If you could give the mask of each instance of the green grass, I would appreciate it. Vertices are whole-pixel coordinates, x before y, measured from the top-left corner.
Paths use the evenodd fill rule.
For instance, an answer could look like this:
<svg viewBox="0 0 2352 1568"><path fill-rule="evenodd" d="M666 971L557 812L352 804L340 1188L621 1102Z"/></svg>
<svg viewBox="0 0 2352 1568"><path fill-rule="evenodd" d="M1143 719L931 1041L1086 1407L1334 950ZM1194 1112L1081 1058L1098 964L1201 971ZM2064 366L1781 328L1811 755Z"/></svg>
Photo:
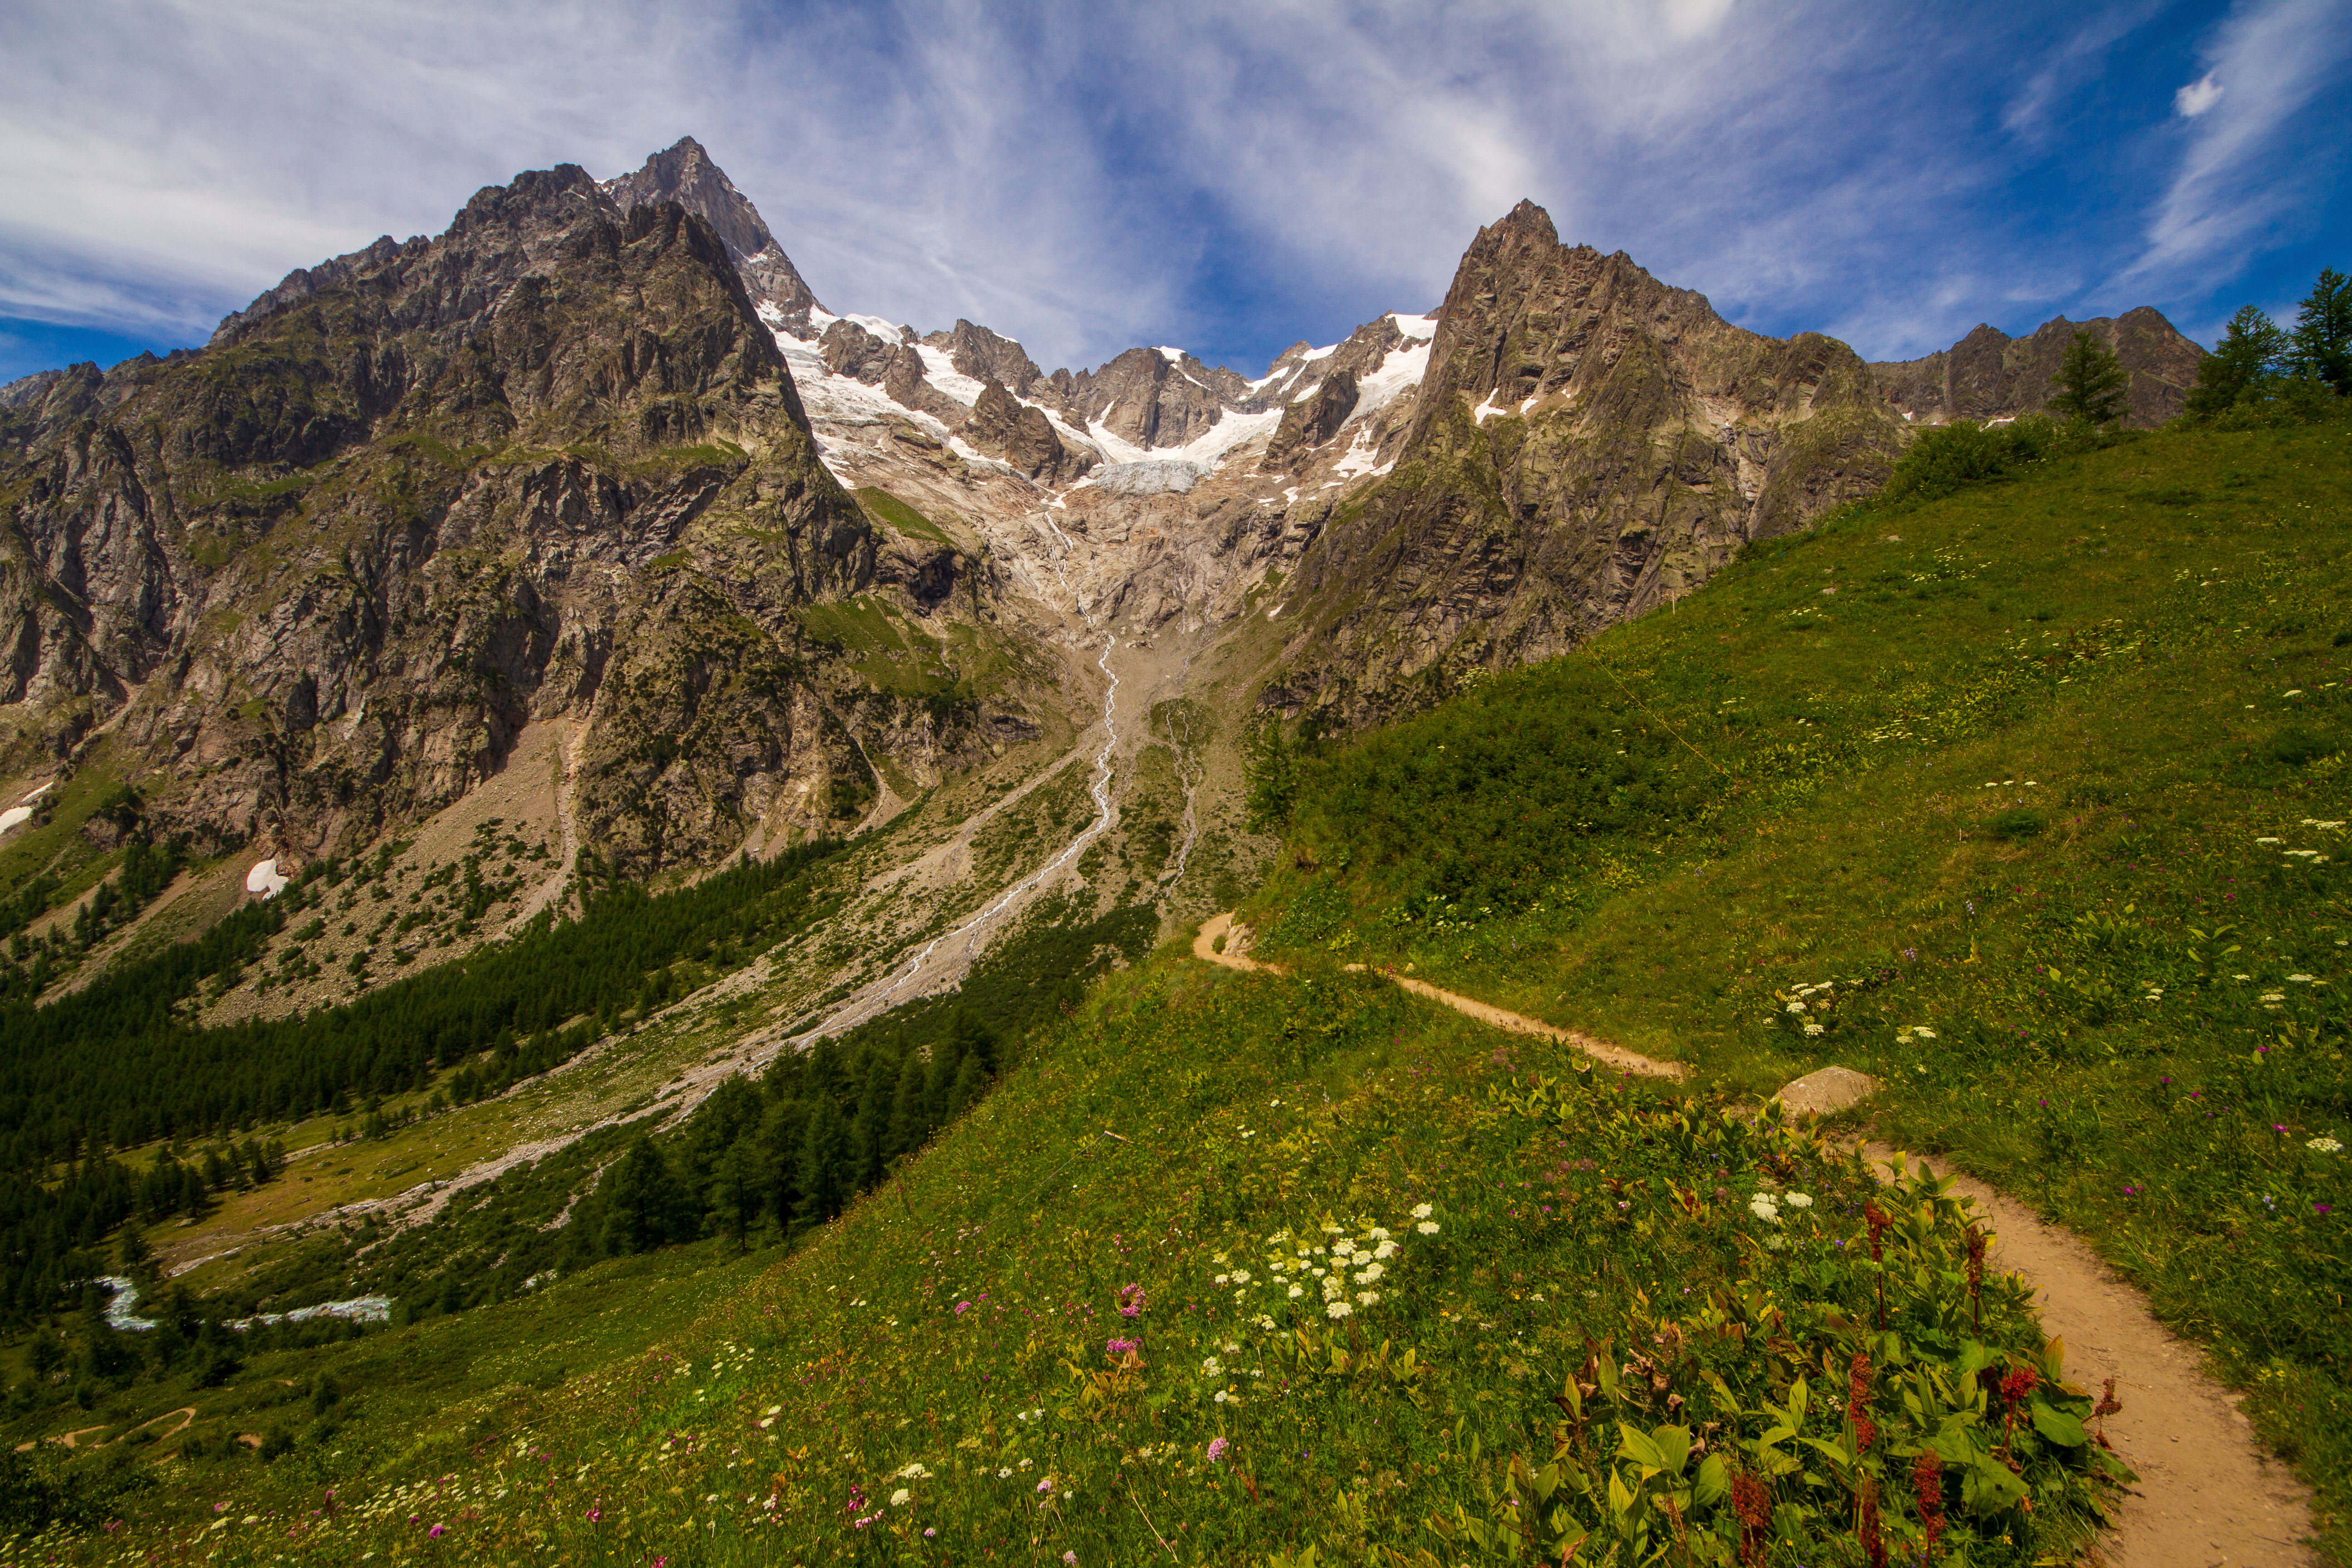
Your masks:
<svg viewBox="0 0 2352 1568"><path fill-rule="evenodd" d="M329 1429L302 1436L305 1405L278 1418L294 1439L271 1464L212 1448L164 1461L118 1535L14 1543L5 1559L354 1562L433 1553L461 1561L800 1562L915 1555L1139 1563L1160 1551L1205 1561L1458 1561L1525 1519L1547 1552L1592 1528L1625 1531L1641 1561L1671 1545L1673 1501L1699 1562L1728 1562L1737 1539L1725 1454L1770 1478L1778 1557L1840 1555L1856 1476L1880 1476L1891 1542L1911 1538L1907 1468L1932 1440L1973 1562L2022 1563L2078 1541L2095 1516L2097 1455L2078 1424L2089 1408L2005 1281L1969 1302L1959 1214L1926 1187L1894 1200L1883 1330L1861 1208L1872 1179L1810 1138L1582 1072L1549 1044L1507 1041L1373 979L1325 967L1294 977L1230 975L1171 950L1104 984L982 1104L900 1175L793 1254L726 1261L720 1243L599 1266L509 1304L310 1352L280 1405L327 1378L341 1394ZM205 1434L268 1417L228 1395L163 1391L110 1417L119 1426L193 1400ZM1984 1364L2043 1382L2009 1413L1972 1374ZM1839 1415L1865 1349L1873 1438ZM2023 1515L1992 1446L2014 1451L2040 1502ZM1757 1192L1811 1197L1766 1222L1749 1207Z"/></svg>
<svg viewBox="0 0 2352 1568"><path fill-rule="evenodd" d="M852 493L870 515L886 523L905 536L928 540L952 548L960 548L956 541L942 529L911 506L879 487L867 486L859 488Z"/></svg>
<svg viewBox="0 0 2352 1568"><path fill-rule="evenodd" d="M1320 873L1286 872L1254 910L1274 952L1331 952L1400 965L1463 992L1695 1066L1703 1083L1758 1094L1828 1061L1868 1070L1890 1085L1867 1113L1884 1135L1944 1152L2082 1233L2246 1387L2266 1436L2319 1489L2331 1551L2352 1560L2352 1343L2345 1158L2310 1144L2352 1139L2345 1002L2352 910L2342 878L2352 806L2343 747L2352 741L2352 523L2345 425L2284 432L2157 435L1925 505L1849 513L1814 534L1759 545L1698 595L1598 639L1585 654L1494 681L1447 706L1304 767L1297 838Z"/></svg>

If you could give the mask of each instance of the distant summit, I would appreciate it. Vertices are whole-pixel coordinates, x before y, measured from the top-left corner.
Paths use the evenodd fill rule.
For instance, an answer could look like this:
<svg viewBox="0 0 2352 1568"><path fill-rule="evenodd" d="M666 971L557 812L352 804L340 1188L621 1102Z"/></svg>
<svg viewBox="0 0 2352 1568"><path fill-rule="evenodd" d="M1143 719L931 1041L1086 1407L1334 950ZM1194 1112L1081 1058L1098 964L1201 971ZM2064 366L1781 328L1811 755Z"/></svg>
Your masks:
<svg viewBox="0 0 2352 1568"><path fill-rule="evenodd" d="M601 188L624 212L655 202L674 202L709 223L722 240L761 316L802 337L808 336L810 310L824 309L751 204L712 161L699 142L688 135L652 156L637 171L604 182Z"/></svg>

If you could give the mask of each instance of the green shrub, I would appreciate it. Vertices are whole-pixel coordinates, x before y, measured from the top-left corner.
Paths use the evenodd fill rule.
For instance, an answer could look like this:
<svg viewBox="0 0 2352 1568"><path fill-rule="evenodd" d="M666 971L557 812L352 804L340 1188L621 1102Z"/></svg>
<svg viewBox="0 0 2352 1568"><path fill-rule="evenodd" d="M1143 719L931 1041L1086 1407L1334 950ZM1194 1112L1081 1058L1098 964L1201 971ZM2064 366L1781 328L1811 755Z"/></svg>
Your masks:
<svg viewBox="0 0 2352 1568"><path fill-rule="evenodd" d="M1996 837L2010 841L2021 840L2040 835L2046 829L2047 821L2042 813L2026 807L2013 807L2002 811L1990 817L1987 828Z"/></svg>
<svg viewBox="0 0 2352 1568"><path fill-rule="evenodd" d="M2048 457L2059 443L2059 428L2047 419L2030 417L1992 428L1964 420L1925 432L1896 465L1881 496L1887 500L1929 500L2010 476L2028 465Z"/></svg>
<svg viewBox="0 0 2352 1568"><path fill-rule="evenodd" d="M2300 767L2335 754L2341 747L2334 738L2302 725L2290 725L2278 731L2270 743L2270 752L2274 760L2288 766Z"/></svg>

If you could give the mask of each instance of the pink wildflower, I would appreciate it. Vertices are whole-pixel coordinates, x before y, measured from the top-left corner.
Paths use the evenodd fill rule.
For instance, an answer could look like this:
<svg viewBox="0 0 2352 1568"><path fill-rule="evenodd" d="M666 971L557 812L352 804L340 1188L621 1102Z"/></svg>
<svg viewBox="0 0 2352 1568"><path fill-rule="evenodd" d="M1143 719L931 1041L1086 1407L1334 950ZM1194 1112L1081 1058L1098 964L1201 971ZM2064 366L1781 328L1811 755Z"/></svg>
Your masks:
<svg viewBox="0 0 2352 1568"><path fill-rule="evenodd" d="M1221 1436L1212 1440L1208 1447L1206 1457L1210 1462L1219 1462L1230 1446L1228 1439Z"/></svg>

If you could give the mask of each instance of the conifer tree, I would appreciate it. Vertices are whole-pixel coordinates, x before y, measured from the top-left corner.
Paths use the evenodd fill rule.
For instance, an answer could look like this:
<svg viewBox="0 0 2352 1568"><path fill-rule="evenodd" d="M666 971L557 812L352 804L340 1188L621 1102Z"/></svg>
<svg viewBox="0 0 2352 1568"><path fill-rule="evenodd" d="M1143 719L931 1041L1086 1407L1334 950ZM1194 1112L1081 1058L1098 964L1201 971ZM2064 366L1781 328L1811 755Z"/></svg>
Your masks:
<svg viewBox="0 0 2352 1568"><path fill-rule="evenodd" d="M2128 375L2115 354L2087 331L2076 331L2052 382L2055 390L2048 404L2053 413L2066 421L2100 428L2119 419L2125 411Z"/></svg>
<svg viewBox="0 0 2352 1568"><path fill-rule="evenodd" d="M2337 395L2352 395L2352 280L2332 268L2322 270L2311 294L2302 300L2286 358L2289 368L2296 374L2311 376L2327 384Z"/></svg>
<svg viewBox="0 0 2352 1568"><path fill-rule="evenodd" d="M2231 317L2221 341L2200 363L2198 384L2188 395L2186 411L2194 420L2210 420L2244 399L2273 370L2288 345L2287 336L2260 308L2248 303Z"/></svg>
<svg viewBox="0 0 2352 1568"><path fill-rule="evenodd" d="M909 1049L901 1062L892 1100L885 1160L895 1160L919 1148L928 1141L931 1129L926 1096L926 1067L919 1053Z"/></svg>
<svg viewBox="0 0 2352 1568"><path fill-rule="evenodd" d="M795 1233L824 1223L841 1211L852 1188L852 1172L849 1131L836 1105L828 1096L815 1099L803 1138L797 1200L793 1218Z"/></svg>

